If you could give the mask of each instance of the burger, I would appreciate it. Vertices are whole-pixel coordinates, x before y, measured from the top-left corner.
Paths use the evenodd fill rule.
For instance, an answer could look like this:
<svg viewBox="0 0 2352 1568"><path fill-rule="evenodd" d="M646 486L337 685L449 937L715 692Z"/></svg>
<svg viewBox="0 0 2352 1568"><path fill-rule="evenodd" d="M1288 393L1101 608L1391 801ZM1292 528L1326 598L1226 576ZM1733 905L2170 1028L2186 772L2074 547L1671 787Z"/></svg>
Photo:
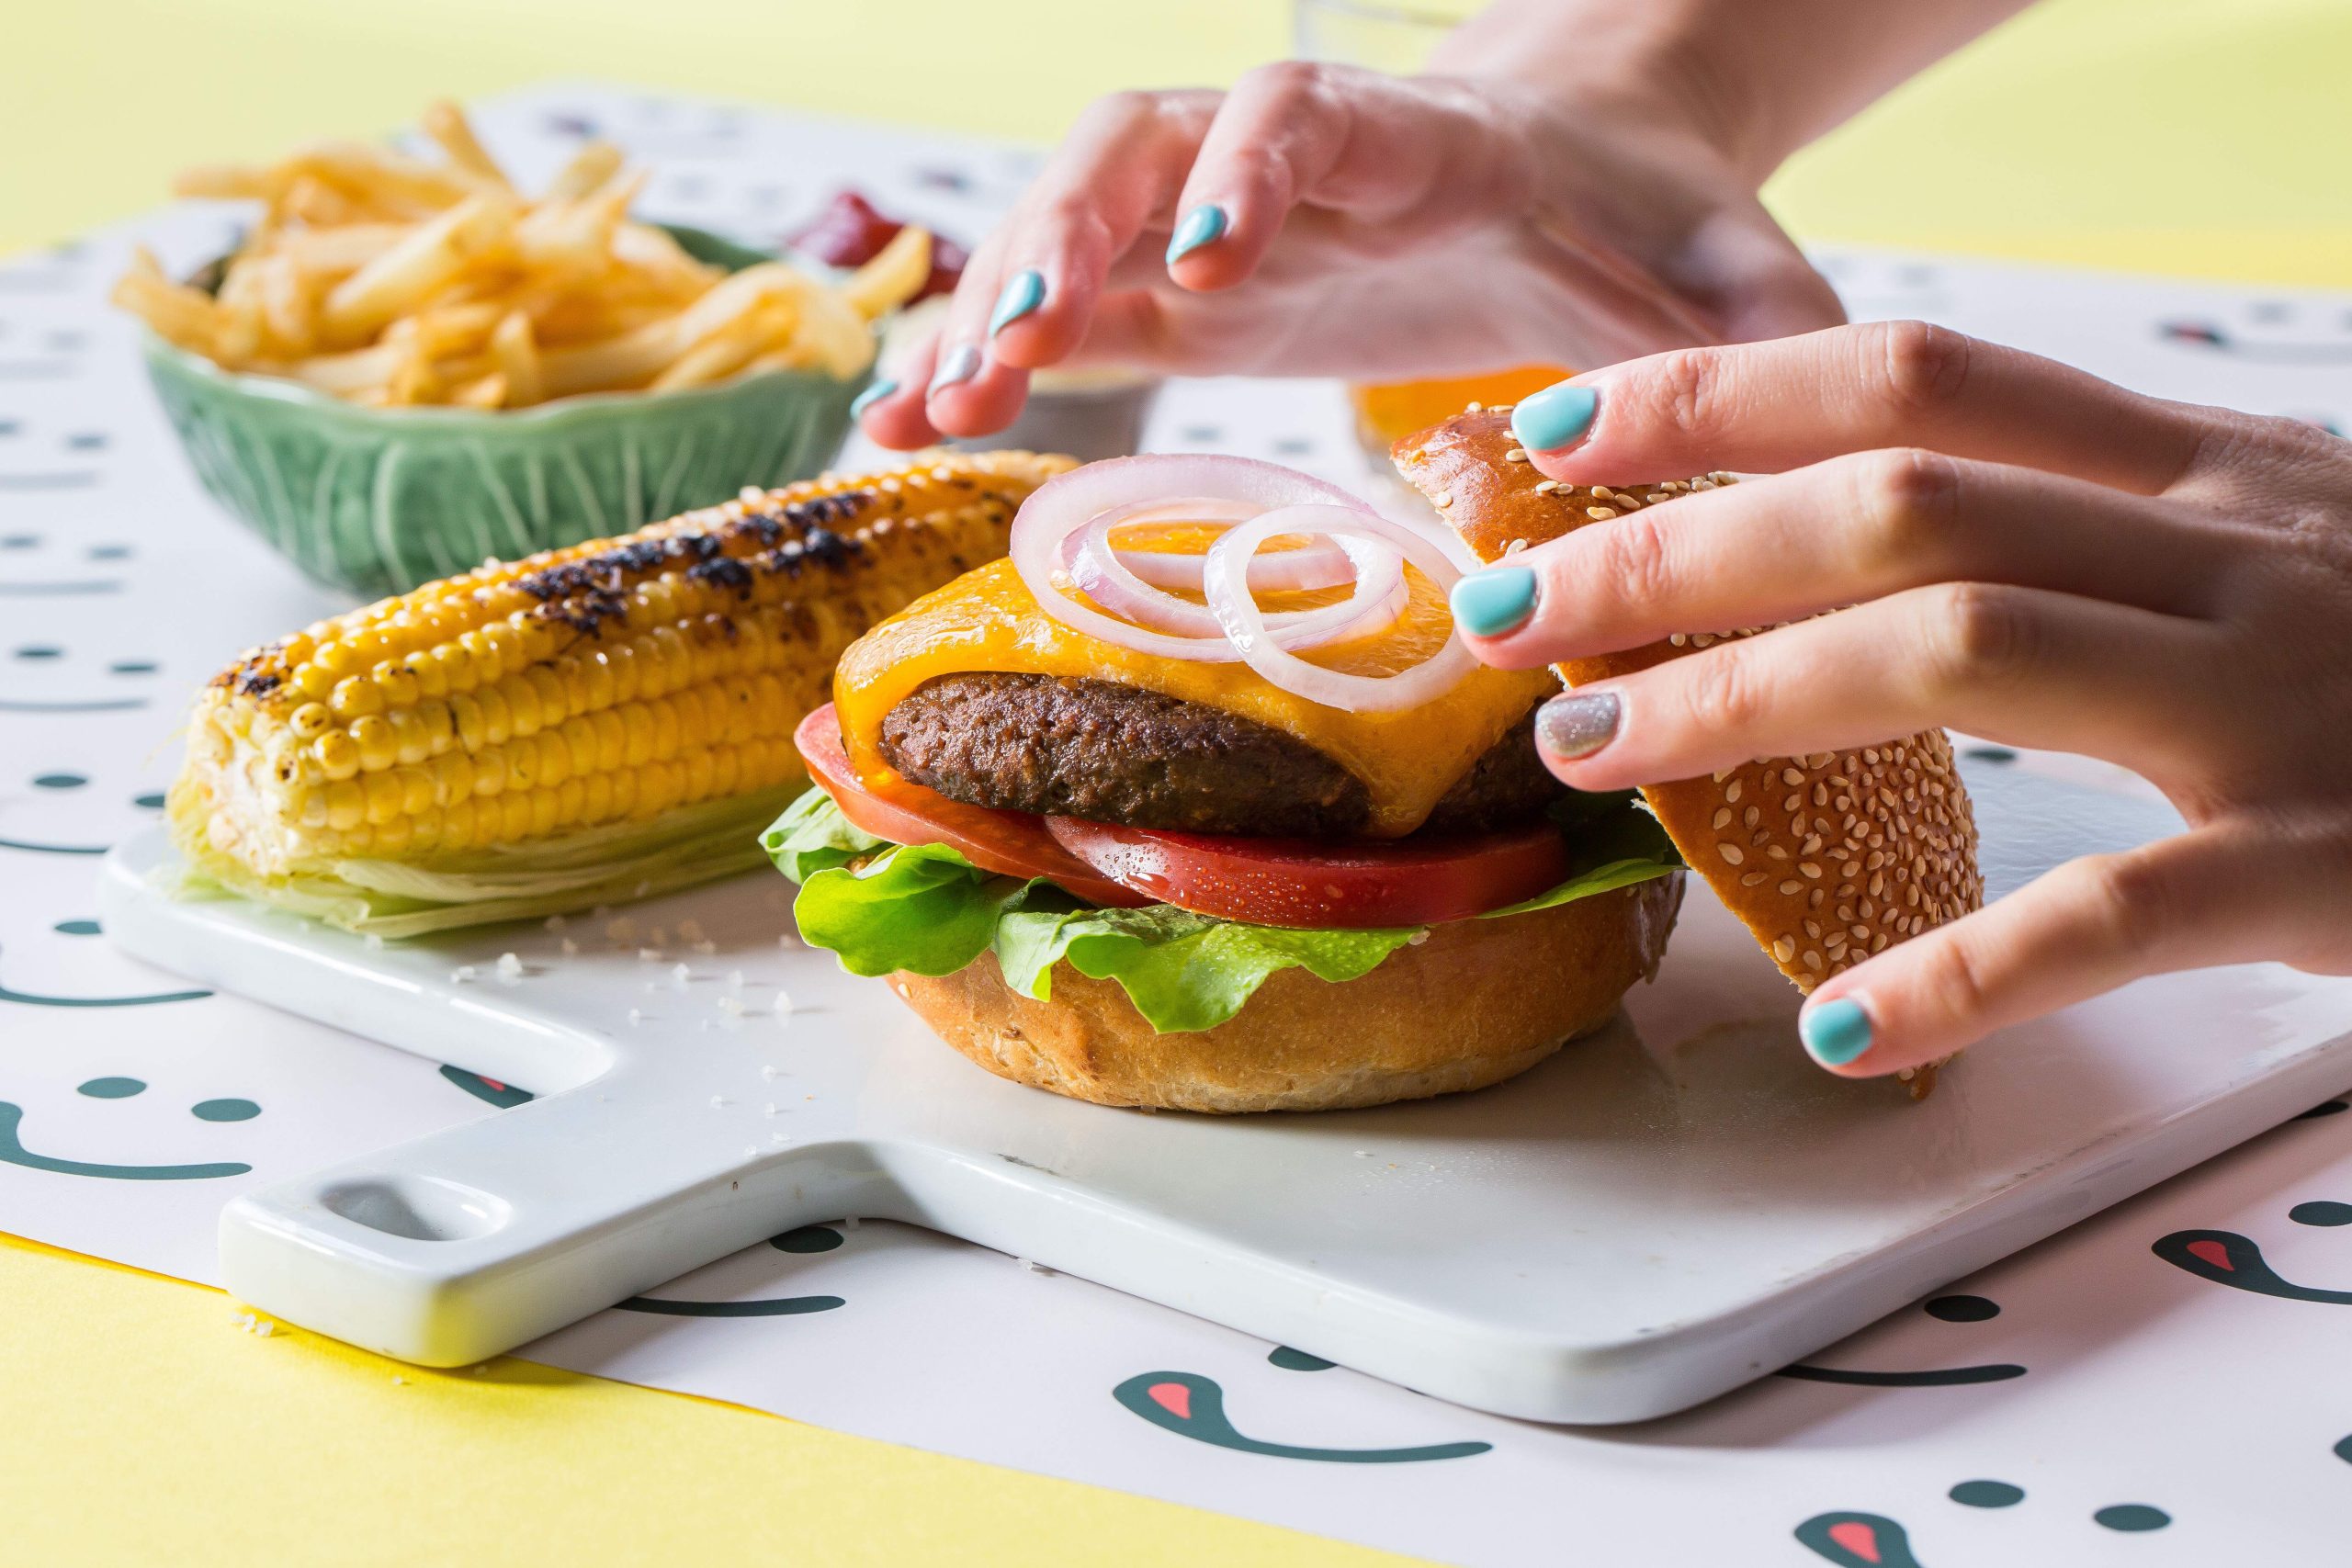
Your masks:
<svg viewBox="0 0 2352 1568"><path fill-rule="evenodd" d="M762 840L798 891L794 912L805 941L890 986L948 1044L1000 1077L1096 1103L1223 1112L1360 1107L1479 1088L1511 1077L1608 1021L1631 986L1655 974L1694 867L1800 988L1980 901L1968 805L1940 732L1852 752L1763 761L1716 776L1604 796L1568 791L1540 762L1533 710L1562 687L1703 646L1711 633L1555 671L1503 671L1476 663L1453 630L1445 592L1462 572L1575 527L1728 481L1728 476L1592 490L1544 482L1511 444L1504 411L1474 411L1398 445L1397 468L1435 507L1428 518L1395 519L1307 475L1233 457L1148 456L1092 464L1049 480L1022 504L1006 558L970 571L872 628L839 661L831 703L808 715L795 737L815 783Z"/></svg>

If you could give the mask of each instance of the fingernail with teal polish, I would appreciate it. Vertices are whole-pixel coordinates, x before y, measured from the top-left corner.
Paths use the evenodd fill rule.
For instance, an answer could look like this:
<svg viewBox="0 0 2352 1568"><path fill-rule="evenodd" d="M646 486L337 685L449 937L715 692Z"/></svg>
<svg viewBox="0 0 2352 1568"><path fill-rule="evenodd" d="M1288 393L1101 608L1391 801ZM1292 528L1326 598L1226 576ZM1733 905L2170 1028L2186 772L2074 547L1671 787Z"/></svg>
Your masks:
<svg viewBox="0 0 2352 1568"><path fill-rule="evenodd" d="M1869 1049L1872 1042L1872 1028L1867 1013L1858 1002L1847 998L1839 998L1808 1006L1800 1013L1799 1036L1807 1052L1819 1063L1835 1067L1850 1063Z"/></svg>
<svg viewBox="0 0 2352 1568"><path fill-rule="evenodd" d="M1547 701L1537 712L1537 738L1544 750L1565 760L1577 761L1595 753L1615 738L1622 715L1622 702L1614 692L1571 693Z"/></svg>
<svg viewBox="0 0 2352 1568"><path fill-rule="evenodd" d="M1597 412L1598 396L1596 389L1564 382L1542 390L1519 403L1511 413L1511 432L1521 446L1532 451L1552 451L1569 446L1587 434Z"/></svg>
<svg viewBox="0 0 2352 1568"><path fill-rule="evenodd" d="M980 351L971 344L958 344L943 357L928 388L928 393L934 394L942 389L969 380L978 373L981 361Z"/></svg>
<svg viewBox="0 0 2352 1568"><path fill-rule="evenodd" d="M854 400L850 410L853 419L860 418L867 409L899 391L899 384L893 379L882 378L875 381Z"/></svg>
<svg viewBox="0 0 2352 1568"><path fill-rule="evenodd" d="M1495 637L1517 628L1532 615L1537 593L1537 578L1530 569L1507 565L1459 578L1450 592L1450 604L1455 619L1466 632L1481 637Z"/></svg>
<svg viewBox="0 0 2352 1568"><path fill-rule="evenodd" d="M1227 231L1228 220L1225 210L1216 204L1204 204L1193 209L1183 218L1173 233L1165 256L1166 263L1171 265L1185 255L1220 238Z"/></svg>
<svg viewBox="0 0 2352 1568"><path fill-rule="evenodd" d="M989 333L992 337L1012 322L1035 311L1045 300L1046 288L1042 274L1035 269L1024 269L1009 280L1001 292L989 322Z"/></svg>

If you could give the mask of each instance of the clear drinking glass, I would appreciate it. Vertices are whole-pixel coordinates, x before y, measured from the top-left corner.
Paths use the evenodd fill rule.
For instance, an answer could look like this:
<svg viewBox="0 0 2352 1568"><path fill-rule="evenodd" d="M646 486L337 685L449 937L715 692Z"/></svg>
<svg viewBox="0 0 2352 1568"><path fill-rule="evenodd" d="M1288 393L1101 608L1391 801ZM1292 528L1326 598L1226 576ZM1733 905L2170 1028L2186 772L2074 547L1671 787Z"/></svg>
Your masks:
<svg viewBox="0 0 2352 1568"><path fill-rule="evenodd" d="M1479 0L1294 0L1294 47L1296 56L1408 74L1422 69L1438 42L1455 26L1484 7ZM1351 383L1348 389L1360 442L1377 472L1386 471L1386 453L1393 443L1461 412L1470 402L1511 403L1573 373L1567 368L1546 365L1520 365L1458 378L1396 383Z"/></svg>

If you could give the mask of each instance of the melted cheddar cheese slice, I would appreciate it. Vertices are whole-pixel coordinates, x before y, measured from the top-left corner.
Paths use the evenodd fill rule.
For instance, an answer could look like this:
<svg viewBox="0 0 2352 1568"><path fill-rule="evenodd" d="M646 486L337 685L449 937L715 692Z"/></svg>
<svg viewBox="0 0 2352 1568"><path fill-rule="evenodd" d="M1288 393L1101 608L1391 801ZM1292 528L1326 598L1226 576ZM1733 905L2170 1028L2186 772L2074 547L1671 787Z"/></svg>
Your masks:
<svg viewBox="0 0 2352 1568"><path fill-rule="evenodd" d="M977 672L1023 673L1115 682L1214 707L1286 733L1329 755L1365 783L1371 802L1370 836L1400 837L1419 827L1442 797L1535 703L1560 687L1550 671L1502 671L1479 666L1438 698L1418 708L1385 713L1352 713L1320 705L1275 686L1242 664L1189 662L1140 654L1071 629L1043 611L1007 558L962 576L878 625L848 649L836 671L834 694L848 758L861 775L879 784L894 775L877 749L882 719L892 707L935 677ZM1328 669L1365 675L1390 674L1423 660L1443 644L1453 626L1441 592L1419 573L1408 571L1412 592L1400 619L1375 636L1328 646L1306 657Z"/></svg>

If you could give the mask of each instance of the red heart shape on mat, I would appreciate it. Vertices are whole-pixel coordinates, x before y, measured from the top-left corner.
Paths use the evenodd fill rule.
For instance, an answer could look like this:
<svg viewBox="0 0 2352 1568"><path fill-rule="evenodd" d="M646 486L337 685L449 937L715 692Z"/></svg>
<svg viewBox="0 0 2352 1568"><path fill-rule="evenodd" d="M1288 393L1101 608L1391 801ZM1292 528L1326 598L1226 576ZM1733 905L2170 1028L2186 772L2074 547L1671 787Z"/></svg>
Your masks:
<svg viewBox="0 0 2352 1568"><path fill-rule="evenodd" d="M1831 1526L1826 1532L1830 1540L1857 1557L1870 1563L1881 1563L1882 1559L1874 1529L1866 1523L1855 1520L1846 1520Z"/></svg>

